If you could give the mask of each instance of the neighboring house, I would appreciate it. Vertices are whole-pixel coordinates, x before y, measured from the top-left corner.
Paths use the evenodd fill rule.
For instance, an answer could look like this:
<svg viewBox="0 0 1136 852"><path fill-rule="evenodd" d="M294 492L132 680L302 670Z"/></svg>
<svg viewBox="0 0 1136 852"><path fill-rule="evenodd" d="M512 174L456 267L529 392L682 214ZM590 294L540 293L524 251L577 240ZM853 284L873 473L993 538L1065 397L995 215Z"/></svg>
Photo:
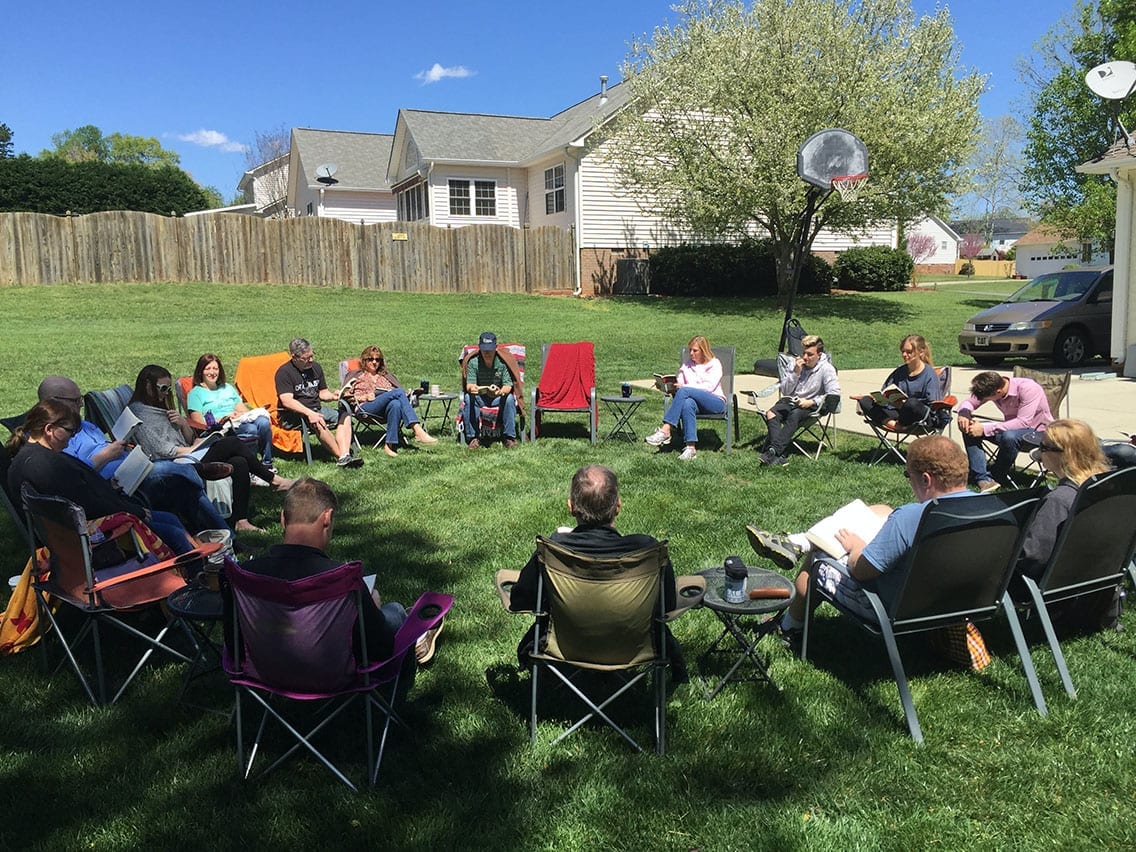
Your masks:
<svg viewBox="0 0 1136 852"><path fill-rule="evenodd" d="M604 144L589 145L593 133L626 105L630 90L620 84L607 88L605 83L597 94L547 119L403 109L398 113L388 174L401 221L424 221L443 228L483 223L503 224L518 228L551 225L573 229L579 254L578 291L611 292L619 259L637 258L657 247L679 243L684 235L651 211L650 195L619 188L613 170L603 159ZM854 245L898 245L894 224L851 234L819 233L813 251L830 257Z"/></svg>
<svg viewBox="0 0 1136 852"><path fill-rule="evenodd" d="M396 221L394 198L386 176L393 137L389 134L366 133L296 128L292 130L288 164L287 205L292 215L327 217L363 224ZM321 166L328 166L335 172L329 180L320 180L317 173Z"/></svg>
<svg viewBox="0 0 1136 852"><path fill-rule="evenodd" d="M1017 240L1015 262L1017 275L1030 279L1049 272L1058 271L1070 266L1093 265L1103 265L1109 263L1109 253L1091 252L1091 245L1084 244L1074 236L1061 233L1042 224Z"/></svg>
<svg viewBox="0 0 1136 852"><path fill-rule="evenodd" d="M928 215L912 223L906 230L907 237L917 234L928 235L935 239L935 251L931 256L920 261L917 268L917 273L951 274L955 273L955 261L958 256L959 236L946 222L937 217Z"/></svg>
<svg viewBox="0 0 1136 852"><path fill-rule="evenodd" d="M989 241L976 256L977 259L997 259L1004 256L1016 243L1021 238L1031 231L1036 223L1026 217L995 217L990 224L991 236ZM980 234L985 241L987 226L986 220L961 219L950 222L950 227L960 236L972 233Z"/></svg>
<svg viewBox="0 0 1136 852"><path fill-rule="evenodd" d="M256 215L266 219L283 216L287 208L287 196L289 165L289 154L284 154L267 162L245 171L238 185L238 190L243 192L246 204L252 204Z"/></svg>
<svg viewBox="0 0 1136 852"><path fill-rule="evenodd" d="M1117 184L1116 228L1114 246L1114 279L1111 351L1112 358L1123 363L1123 375L1136 378L1136 296L1132 293L1136 285L1136 134L1117 141L1098 157L1077 167L1076 171L1089 174L1109 175Z"/></svg>

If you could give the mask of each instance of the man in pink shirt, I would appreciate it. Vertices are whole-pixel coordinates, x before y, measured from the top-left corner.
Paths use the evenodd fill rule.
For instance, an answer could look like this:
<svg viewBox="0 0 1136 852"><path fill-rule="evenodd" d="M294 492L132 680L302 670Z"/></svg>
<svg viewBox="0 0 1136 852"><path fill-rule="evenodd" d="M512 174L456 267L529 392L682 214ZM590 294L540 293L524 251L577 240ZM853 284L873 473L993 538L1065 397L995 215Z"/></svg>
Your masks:
<svg viewBox="0 0 1136 852"><path fill-rule="evenodd" d="M994 371L981 372L971 381L971 397L961 404L958 411L958 422L968 457L971 481L983 492L990 491L1007 482L1007 476L1022 446L1037 447L1040 443L1040 434L1053 419L1043 388L1032 379L1003 377ZM1003 415L1004 421L980 422L972 417L974 410L991 400ZM984 439L993 441L998 448L994 463L988 471L982 443Z"/></svg>

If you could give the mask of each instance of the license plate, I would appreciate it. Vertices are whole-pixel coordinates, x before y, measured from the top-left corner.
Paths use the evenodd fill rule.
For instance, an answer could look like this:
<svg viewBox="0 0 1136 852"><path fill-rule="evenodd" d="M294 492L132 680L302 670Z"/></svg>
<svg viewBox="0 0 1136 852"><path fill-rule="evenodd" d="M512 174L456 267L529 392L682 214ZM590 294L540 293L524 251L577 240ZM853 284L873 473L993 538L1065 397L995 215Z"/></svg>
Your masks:
<svg viewBox="0 0 1136 852"><path fill-rule="evenodd" d="M974 346L982 347L989 346L989 336L976 336L974 339Z"/></svg>

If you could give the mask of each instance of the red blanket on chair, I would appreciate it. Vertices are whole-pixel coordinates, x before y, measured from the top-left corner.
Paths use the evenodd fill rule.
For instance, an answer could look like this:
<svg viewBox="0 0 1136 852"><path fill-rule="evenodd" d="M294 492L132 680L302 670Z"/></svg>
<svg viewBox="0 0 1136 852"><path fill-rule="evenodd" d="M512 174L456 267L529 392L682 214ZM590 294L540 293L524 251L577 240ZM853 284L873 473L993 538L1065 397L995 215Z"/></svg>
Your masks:
<svg viewBox="0 0 1136 852"><path fill-rule="evenodd" d="M537 405L546 408L577 409L589 407L591 390L595 385L594 343L590 342L552 343L540 377L537 393Z"/></svg>

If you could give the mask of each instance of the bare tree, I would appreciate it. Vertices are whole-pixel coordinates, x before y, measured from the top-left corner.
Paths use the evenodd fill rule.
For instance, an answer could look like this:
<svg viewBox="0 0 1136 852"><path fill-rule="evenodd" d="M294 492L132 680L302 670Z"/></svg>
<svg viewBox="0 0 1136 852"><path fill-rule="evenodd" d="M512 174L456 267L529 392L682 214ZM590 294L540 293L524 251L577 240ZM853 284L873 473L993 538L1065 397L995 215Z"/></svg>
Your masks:
<svg viewBox="0 0 1136 852"><path fill-rule="evenodd" d="M246 203L255 203L257 210L275 218L282 218L293 215L287 205L288 177L288 157L290 149L290 131L285 125L276 128L255 133L253 142L245 152L247 171L241 185L244 191Z"/></svg>
<svg viewBox="0 0 1136 852"><path fill-rule="evenodd" d="M965 172L967 190L960 200L966 217L974 220L987 243L993 242L994 218L1008 210L1021 210L1022 198L1018 187L1022 177L1022 148L1024 137L1023 128L1013 116L1005 115L984 121L980 144L973 154Z"/></svg>

